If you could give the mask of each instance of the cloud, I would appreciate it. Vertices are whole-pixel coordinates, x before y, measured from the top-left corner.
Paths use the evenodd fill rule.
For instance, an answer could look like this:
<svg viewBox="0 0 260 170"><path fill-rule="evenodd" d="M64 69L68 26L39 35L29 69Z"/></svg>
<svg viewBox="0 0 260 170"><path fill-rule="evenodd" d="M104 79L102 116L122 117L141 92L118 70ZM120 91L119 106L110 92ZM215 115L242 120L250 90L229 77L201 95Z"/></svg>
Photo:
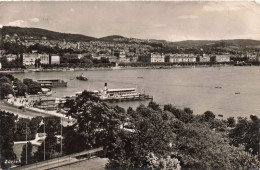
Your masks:
<svg viewBox="0 0 260 170"><path fill-rule="evenodd" d="M37 18L33 18L29 20L32 22L36 22L34 23L41 21Z"/></svg>
<svg viewBox="0 0 260 170"><path fill-rule="evenodd" d="M195 15L182 15L184 16L179 16L178 19L197 19L199 17Z"/></svg>
<svg viewBox="0 0 260 170"><path fill-rule="evenodd" d="M21 26L26 24L26 21L22 20L18 20L10 22L6 25L9 26Z"/></svg>
<svg viewBox="0 0 260 170"><path fill-rule="evenodd" d="M74 8L70 8L70 12L75 12Z"/></svg>
<svg viewBox="0 0 260 170"><path fill-rule="evenodd" d="M203 7L203 10L208 11L213 11L211 12L217 11L215 12L228 11L237 11L241 10L245 8L242 4L238 3L219 3L215 2L217 3L212 3L208 4Z"/></svg>

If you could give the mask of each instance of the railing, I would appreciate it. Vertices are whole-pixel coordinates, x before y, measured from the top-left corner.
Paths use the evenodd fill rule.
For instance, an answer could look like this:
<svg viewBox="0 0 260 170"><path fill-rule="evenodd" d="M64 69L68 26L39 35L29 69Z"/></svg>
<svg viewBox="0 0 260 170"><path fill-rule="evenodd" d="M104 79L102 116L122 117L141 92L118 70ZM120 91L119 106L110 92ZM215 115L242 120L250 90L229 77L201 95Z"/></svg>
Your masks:
<svg viewBox="0 0 260 170"><path fill-rule="evenodd" d="M39 169L48 169L51 167L57 167L71 164L73 162L70 162L70 158L74 158L79 157L85 155L87 155L87 158L91 158L93 156L98 156L96 157L103 156L103 147L98 147L100 148L91 149L93 150L88 150L76 153L69 155L56 158L43 161L31 164L28 165L11 168L13 170L22 170ZM65 162L65 164L63 163L61 162ZM79 161L81 161L80 159Z"/></svg>

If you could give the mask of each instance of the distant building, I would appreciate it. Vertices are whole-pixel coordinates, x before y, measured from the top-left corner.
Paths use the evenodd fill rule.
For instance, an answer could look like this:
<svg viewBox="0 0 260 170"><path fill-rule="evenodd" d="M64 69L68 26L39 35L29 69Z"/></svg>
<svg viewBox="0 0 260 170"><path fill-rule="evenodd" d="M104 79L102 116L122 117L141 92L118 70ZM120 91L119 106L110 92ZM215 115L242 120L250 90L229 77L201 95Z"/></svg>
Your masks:
<svg viewBox="0 0 260 170"><path fill-rule="evenodd" d="M196 56L192 54L172 54L171 56L170 54L168 61L171 63L192 63L196 62Z"/></svg>
<svg viewBox="0 0 260 170"><path fill-rule="evenodd" d="M125 58L127 57L123 58L119 58L119 62L122 63L122 62L127 63L125 62L130 62L130 58Z"/></svg>
<svg viewBox="0 0 260 170"><path fill-rule="evenodd" d="M40 63L43 64L47 65L51 63L50 62L49 58L50 58L49 54L38 54L37 58L41 59L40 60Z"/></svg>
<svg viewBox="0 0 260 170"><path fill-rule="evenodd" d="M16 59L17 59L17 55L13 54L9 54L5 56L7 57L6 58L8 62L13 61Z"/></svg>
<svg viewBox="0 0 260 170"><path fill-rule="evenodd" d="M38 58L38 54L36 53L31 53L33 54L29 53L24 53L22 57L23 57L23 65L28 66L34 65L35 64L35 60Z"/></svg>
<svg viewBox="0 0 260 170"><path fill-rule="evenodd" d="M165 62L165 56L162 52L162 54L156 53L151 53L149 60L149 62L153 63L158 62Z"/></svg>
<svg viewBox="0 0 260 170"><path fill-rule="evenodd" d="M228 54L225 54L221 55L216 55L211 57L211 61L216 62L230 62L230 55Z"/></svg>
<svg viewBox="0 0 260 170"><path fill-rule="evenodd" d="M2 63L0 63L0 71L2 68Z"/></svg>
<svg viewBox="0 0 260 170"><path fill-rule="evenodd" d="M256 61L259 62L260 62L260 55L256 56Z"/></svg>
<svg viewBox="0 0 260 170"><path fill-rule="evenodd" d="M197 56L197 62L210 62L210 56L206 54L201 55Z"/></svg>
<svg viewBox="0 0 260 170"><path fill-rule="evenodd" d="M115 51L114 52L114 56L115 56L119 58L126 58L126 54L125 51L121 50L117 50Z"/></svg>
<svg viewBox="0 0 260 170"><path fill-rule="evenodd" d="M248 61L257 61L257 55L255 54L247 54Z"/></svg>
<svg viewBox="0 0 260 170"><path fill-rule="evenodd" d="M60 56L56 55L51 55L50 58L50 62L48 63L53 64L60 64Z"/></svg>
<svg viewBox="0 0 260 170"><path fill-rule="evenodd" d="M84 57L84 55L82 54L78 54L78 59L80 59Z"/></svg>
<svg viewBox="0 0 260 170"><path fill-rule="evenodd" d="M118 58L115 56L109 56L108 58L110 63L117 63L118 62Z"/></svg>
<svg viewBox="0 0 260 170"><path fill-rule="evenodd" d="M130 62L137 62L138 60L138 56L135 56L130 58Z"/></svg>
<svg viewBox="0 0 260 170"><path fill-rule="evenodd" d="M50 58L49 54L45 54L31 53L25 53L22 55L22 59L23 65L28 66L34 65L36 60L36 59L40 59L40 63L43 64L51 64L49 63L50 59L48 58Z"/></svg>

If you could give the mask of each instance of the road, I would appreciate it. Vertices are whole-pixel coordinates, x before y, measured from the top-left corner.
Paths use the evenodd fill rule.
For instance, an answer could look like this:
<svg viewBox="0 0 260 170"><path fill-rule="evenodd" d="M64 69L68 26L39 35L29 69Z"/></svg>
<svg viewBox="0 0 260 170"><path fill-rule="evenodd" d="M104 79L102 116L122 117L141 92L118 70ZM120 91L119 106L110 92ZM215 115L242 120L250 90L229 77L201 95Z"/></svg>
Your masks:
<svg viewBox="0 0 260 170"><path fill-rule="evenodd" d="M28 118L32 118L38 116L47 117L45 116L50 116L52 115L41 113L40 113L28 110L23 111L23 110L17 108L17 107L9 105L5 103L1 100L0 101L0 109L2 110L9 111L7 112L13 113L21 117ZM68 125L69 118L65 117L61 119L63 120L62 121L64 126Z"/></svg>

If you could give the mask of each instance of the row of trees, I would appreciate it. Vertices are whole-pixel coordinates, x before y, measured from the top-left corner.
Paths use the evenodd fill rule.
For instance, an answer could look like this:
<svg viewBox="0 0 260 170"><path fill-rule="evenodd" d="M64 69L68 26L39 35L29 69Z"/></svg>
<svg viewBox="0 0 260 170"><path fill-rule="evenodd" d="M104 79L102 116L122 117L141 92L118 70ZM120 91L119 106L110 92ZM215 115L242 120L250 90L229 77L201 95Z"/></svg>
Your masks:
<svg viewBox="0 0 260 170"><path fill-rule="evenodd" d="M37 94L37 93L42 91L39 83L34 81L31 79L24 79L23 82L20 80L16 78L15 78L10 74L0 73L0 99L4 99L5 98L10 94L18 96L23 96L26 94L24 93L33 94Z"/></svg>
<svg viewBox="0 0 260 170"><path fill-rule="evenodd" d="M106 151L106 155L109 159L107 166L108 169L147 168L163 168L174 169L179 167L197 169L226 169L255 168L260 167L260 164L257 158L259 151L259 139L257 130L259 129L259 119L252 116L250 121L245 118L238 118L237 124L232 117L227 120L222 120L216 119L214 114L208 111L201 115L194 115L192 110L188 108L183 109L178 109L170 105L165 105L162 109L158 104L151 102L147 107L142 105L135 110L130 107L127 111L117 106L108 106L107 104L98 102L89 96L92 96L84 91L75 101L71 101L67 103L71 108L67 115L75 119L75 123L64 137L64 148L66 153L71 153L100 146L104 147ZM69 145L72 143L76 145Z"/></svg>
<svg viewBox="0 0 260 170"><path fill-rule="evenodd" d="M259 149L259 138L258 133L260 121L256 116L251 116L249 120L245 118L238 118L237 120L231 117L226 120L216 119L214 113L207 111L201 115L194 115L190 108L178 109L169 104L162 107L154 102L150 102L148 106L141 105L136 109L128 108L126 112L122 107L114 106L110 106L105 103L101 102L86 91L85 91L74 100L69 100L66 104L70 109L67 116L71 116L74 120L74 125L64 128L63 139L63 154L69 154L102 146L104 147L105 155L109 160L106 169L131 169L135 168L144 169L213 169L239 169L260 168L260 162L258 161ZM47 136L45 140L46 154L46 160L60 156L60 144L57 139L56 135L60 134L60 126L59 119L55 118L46 118L46 130ZM44 159L43 152L43 143L35 154L30 154L32 161L40 161ZM38 127L38 132L42 132L42 127ZM9 135L15 135L12 130Z"/></svg>

